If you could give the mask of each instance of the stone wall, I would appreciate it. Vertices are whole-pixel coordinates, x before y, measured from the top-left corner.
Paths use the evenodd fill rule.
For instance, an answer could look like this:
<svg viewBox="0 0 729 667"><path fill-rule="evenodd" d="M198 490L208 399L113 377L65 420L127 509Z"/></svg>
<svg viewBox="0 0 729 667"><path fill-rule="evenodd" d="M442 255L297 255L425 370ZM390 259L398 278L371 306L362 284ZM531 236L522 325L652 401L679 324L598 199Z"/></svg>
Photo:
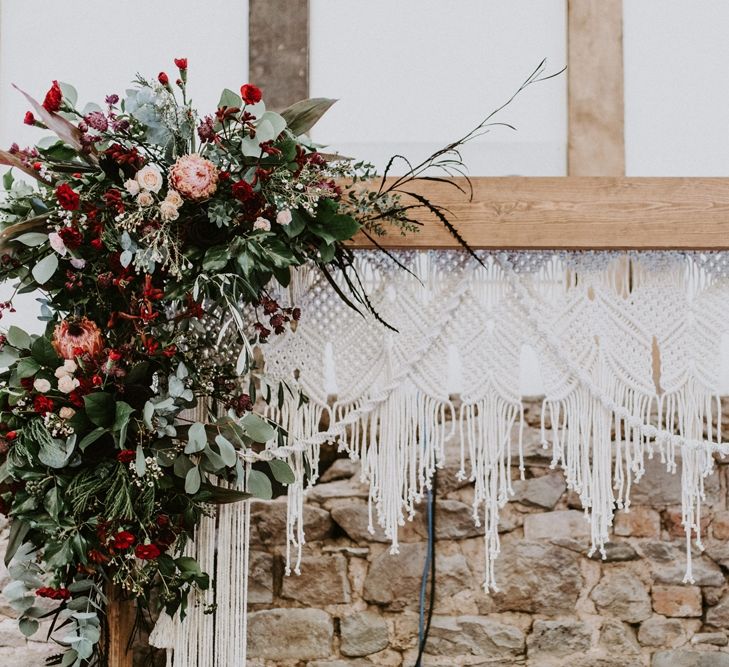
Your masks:
<svg viewBox="0 0 729 667"><path fill-rule="evenodd" d="M487 595L480 586L483 576L483 538L471 519L472 486L456 482L457 451L449 451L449 465L439 473L437 509L436 603L424 664L432 667L466 665L526 665L530 667L729 667L729 590L726 573L729 569L729 465L720 464L707 482L703 518L705 553L694 553L694 585L682 584L685 568L685 539L681 522L681 477L667 473L657 460L648 462L646 476L633 488L631 512L616 515L613 540L607 547L607 559L588 558L589 528L576 495L567 492L562 472L550 470L549 459L539 445L537 402L526 410L531 427L526 430L527 480L515 482L516 497L501 513L502 552L497 563L498 593ZM419 588L426 550L426 525L423 511L402 529L400 554L391 556L385 536L367 532L366 488L358 484L356 465L340 458L324 473L320 483L310 491L306 511L306 544L301 576L283 577L284 500L255 503L252 513L253 558L249 636L249 664L256 667L315 667L414 666L417 654Z"/></svg>
<svg viewBox="0 0 729 667"><path fill-rule="evenodd" d="M439 473L437 511L436 602L424 666L526 665L530 667L729 667L729 590L726 574L729 569L729 466L721 463L707 483L703 520L705 553L695 552L693 585L684 585L684 536L680 521L680 477L666 473L658 461L649 462L647 474L633 490L631 512L617 514L606 560L587 557L589 528L576 497L566 491L563 474L549 469L549 460L539 446L537 402L526 410L531 427L526 430L527 480L515 482L516 497L501 513L502 552L497 564L498 593L488 595L482 590L484 542L471 517L472 486L456 481L457 451L449 451L449 465ZM391 556L385 535L367 533L367 489L358 483L356 464L337 458L309 494L305 513L307 538L301 576L284 577L285 499L254 503L252 510L252 543L249 640L249 667L317 667L414 666L417 654L419 588L426 550L426 527L423 512L401 530L400 554ZM38 667L53 649L39 642L26 642L18 633L9 607L0 605L0 665Z"/></svg>

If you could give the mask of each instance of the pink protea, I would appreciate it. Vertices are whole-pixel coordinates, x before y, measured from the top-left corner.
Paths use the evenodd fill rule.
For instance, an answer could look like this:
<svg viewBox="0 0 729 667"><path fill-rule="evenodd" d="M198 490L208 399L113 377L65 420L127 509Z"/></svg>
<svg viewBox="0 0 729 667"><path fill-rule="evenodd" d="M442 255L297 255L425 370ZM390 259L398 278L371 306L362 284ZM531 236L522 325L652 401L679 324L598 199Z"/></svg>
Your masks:
<svg viewBox="0 0 729 667"><path fill-rule="evenodd" d="M85 317L80 318L66 319L56 326L52 338L52 345L61 358L73 360L77 356L88 354L93 357L98 356L104 348L103 336L97 324Z"/></svg>
<svg viewBox="0 0 729 667"><path fill-rule="evenodd" d="M218 170L213 163L197 154L193 153L179 158L171 168L169 174L169 181L173 188L185 198L193 200L203 200L208 198L216 191L219 174Z"/></svg>

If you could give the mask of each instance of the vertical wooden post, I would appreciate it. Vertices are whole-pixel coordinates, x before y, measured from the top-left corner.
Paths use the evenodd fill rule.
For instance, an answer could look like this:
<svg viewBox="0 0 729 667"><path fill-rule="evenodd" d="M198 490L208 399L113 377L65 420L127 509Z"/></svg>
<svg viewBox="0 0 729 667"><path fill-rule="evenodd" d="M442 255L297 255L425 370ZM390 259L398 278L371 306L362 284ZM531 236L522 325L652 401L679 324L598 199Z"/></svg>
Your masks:
<svg viewBox="0 0 729 667"><path fill-rule="evenodd" d="M309 0L249 0L249 80L262 88L267 107L281 109L296 101L307 98L309 93Z"/></svg>
<svg viewBox="0 0 729 667"><path fill-rule="evenodd" d="M133 601L124 599L117 587L109 586L107 594L108 601L107 610L107 618L109 637L109 667L133 667L133 651L128 648L134 624L136 610Z"/></svg>
<svg viewBox="0 0 729 667"><path fill-rule="evenodd" d="M568 0L568 176L621 176L625 174L623 52L622 39L622 0Z"/></svg>

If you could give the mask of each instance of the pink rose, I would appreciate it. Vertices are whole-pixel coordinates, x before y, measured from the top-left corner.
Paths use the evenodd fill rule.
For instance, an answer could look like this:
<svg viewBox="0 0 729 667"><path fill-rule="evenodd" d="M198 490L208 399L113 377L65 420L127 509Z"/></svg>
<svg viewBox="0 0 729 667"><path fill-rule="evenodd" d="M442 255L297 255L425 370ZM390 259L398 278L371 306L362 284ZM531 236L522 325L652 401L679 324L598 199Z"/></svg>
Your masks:
<svg viewBox="0 0 729 667"><path fill-rule="evenodd" d="M218 170L213 163L197 154L192 153L179 158L171 168L169 174L169 181L173 188L184 198L195 200L203 200L208 198L216 191L219 174Z"/></svg>

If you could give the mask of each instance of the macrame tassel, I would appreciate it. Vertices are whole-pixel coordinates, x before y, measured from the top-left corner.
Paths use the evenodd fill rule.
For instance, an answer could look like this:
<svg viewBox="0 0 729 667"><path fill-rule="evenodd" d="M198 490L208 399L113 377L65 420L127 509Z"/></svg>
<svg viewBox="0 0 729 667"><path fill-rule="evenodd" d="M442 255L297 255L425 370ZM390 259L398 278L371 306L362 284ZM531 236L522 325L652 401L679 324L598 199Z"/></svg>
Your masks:
<svg viewBox="0 0 729 667"><path fill-rule="evenodd" d="M481 524L479 513L481 506L484 515L485 537L485 566L484 589L497 591L494 565L500 551L500 541L498 531L499 511L514 493L511 482L511 463L512 457L511 444L514 425L519 418L519 432L518 451L521 471L523 477L523 450L522 446L523 410L521 406L508 403L493 393L476 404L468 404L461 407L459 423L461 443L467 444L471 466L470 480L475 483L473 507L473 518L477 526ZM461 476L465 465L462 451Z"/></svg>

